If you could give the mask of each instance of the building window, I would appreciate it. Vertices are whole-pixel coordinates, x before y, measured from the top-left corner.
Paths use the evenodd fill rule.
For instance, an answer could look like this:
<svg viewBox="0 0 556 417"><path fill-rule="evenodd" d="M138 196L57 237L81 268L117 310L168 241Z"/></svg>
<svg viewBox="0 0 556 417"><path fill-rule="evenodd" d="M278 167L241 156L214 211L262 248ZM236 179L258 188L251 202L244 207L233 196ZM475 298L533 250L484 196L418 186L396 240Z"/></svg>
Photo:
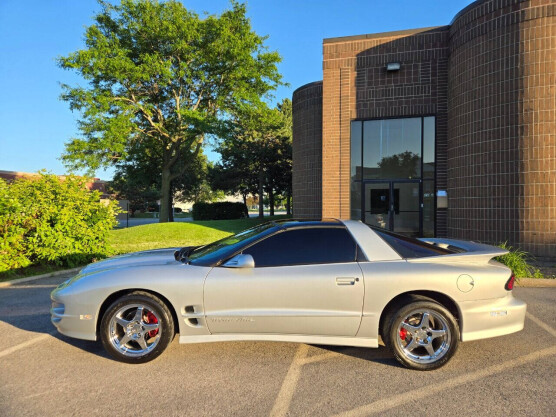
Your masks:
<svg viewBox="0 0 556 417"><path fill-rule="evenodd" d="M435 116L392 119L356 121L351 122L351 218L361 220L371 225L414 236L434 236L435 144Z"/></svg>
<svg viewBox="0 0 556 417"><path fill-rule="evenodd" d="M373 120L362 122L363 126L363 179L373 179L396 178L412 179L421 177L421 118L409 118L405 119Z"/></svg>

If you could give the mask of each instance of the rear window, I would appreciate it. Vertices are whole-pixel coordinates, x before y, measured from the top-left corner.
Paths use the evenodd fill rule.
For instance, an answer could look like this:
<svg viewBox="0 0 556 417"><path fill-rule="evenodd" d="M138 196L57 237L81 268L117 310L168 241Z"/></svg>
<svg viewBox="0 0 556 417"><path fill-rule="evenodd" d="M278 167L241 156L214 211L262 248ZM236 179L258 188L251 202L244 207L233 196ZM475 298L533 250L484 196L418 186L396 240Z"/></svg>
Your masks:
<svg viewBox="0 0 556 417"><path fill-rule="evenodd" d="M419 240L400 235L382 229L374 228L372 229L393 249L403 258L407 259L410 258L416 258L427 257L451 254L455 253L454 251L447 249L434 246Z"/></svg>

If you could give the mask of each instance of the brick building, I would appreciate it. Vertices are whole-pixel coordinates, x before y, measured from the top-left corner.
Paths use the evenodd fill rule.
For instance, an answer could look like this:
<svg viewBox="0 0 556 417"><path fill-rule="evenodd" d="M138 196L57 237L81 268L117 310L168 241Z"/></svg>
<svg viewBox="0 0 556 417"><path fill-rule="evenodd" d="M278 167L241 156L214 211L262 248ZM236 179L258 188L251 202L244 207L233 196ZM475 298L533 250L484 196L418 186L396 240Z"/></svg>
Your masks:
<svg viewBox="0 0 556 417"><path fill-rule="evenodd" d="M88 190L92 190L99 191L103 200L111 197L107 192L107 182L99 179L100 178L93 178L92 181L86 183L85 186ZM0 178L1 178L7 181L13 181L17 179L24 178L30 179L31 178L35 178L40 175L37 173L30 173L14 171L10 171L0 170ZM57 175L61 179L63 180L67 177L64 175Z"/></svg>
<svg viewBox="0 0 556 417"><path fill-rule="evenodd" d="M459 12L448 26L327 39L323 40L323 80L302 86L293 93L293 197L296 217L332 217L357 219L409 235L449 237L497 243L506 241L546 260L556 259L556 2L550 0L478 0Z"/></svg>

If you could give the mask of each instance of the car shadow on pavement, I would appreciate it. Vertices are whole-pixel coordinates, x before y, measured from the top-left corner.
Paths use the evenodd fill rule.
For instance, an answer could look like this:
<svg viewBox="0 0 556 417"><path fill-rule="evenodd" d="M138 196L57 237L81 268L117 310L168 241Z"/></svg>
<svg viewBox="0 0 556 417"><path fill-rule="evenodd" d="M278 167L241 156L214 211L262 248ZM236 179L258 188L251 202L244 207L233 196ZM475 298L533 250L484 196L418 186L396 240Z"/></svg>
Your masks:
<svg viewBox="0 0 556 417"><path fill-rule="evenodd" d="M114 360L104 349L100 341L92 341L76 339L68 337L57 332L53 334L53 337L61 341L74 347L103 358L108 359L114 361Z"/></svg>
<svg viewBox="0 0 556 417"><path fill-rule="evenodd" d="M403 368L393 356L389 349L384 346L380 346L376 348L353 347L347 346L325 345L310 345L314 347L354 358L400 368Z"/></svg>
<svg viewBox="0 0 556 417"><path fill-rule="evenodd" d="M13 311L9 314L0 314L0 321L23 331L35 333L38 335L43 334L49 334L60 341L87 352L108 359L112 359L104 350L100 341L90 341L71 338L60 334L55 328L50 321L50 313L43 308L30 314L27 310L20 313Z"/></svg>

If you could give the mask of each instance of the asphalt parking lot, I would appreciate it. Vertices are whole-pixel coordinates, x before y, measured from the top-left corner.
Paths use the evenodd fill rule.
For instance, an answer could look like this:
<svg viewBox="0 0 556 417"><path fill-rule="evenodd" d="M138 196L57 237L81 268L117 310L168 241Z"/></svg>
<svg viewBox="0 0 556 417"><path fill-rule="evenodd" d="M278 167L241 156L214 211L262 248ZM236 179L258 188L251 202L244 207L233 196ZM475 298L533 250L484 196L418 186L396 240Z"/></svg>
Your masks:
<svg viewBox="0 0 556 417"><path fill-rule="evenodd" d="M244 342L179 345L176 338L166 352L155 361L141 365L125 365L108 358L99 343L75 340L57 334L49 321L50 291L66 277L60 276L0 289L0 416L158 415L163 416L450 416L554 416L556 407L556 288L516 288L514 294L528 303L528 314L524 330L513 335L461 344L458 352L447 366L432 372L417 372L401 368L385 348L374 349L314 346L283 343Z"/></svg>

